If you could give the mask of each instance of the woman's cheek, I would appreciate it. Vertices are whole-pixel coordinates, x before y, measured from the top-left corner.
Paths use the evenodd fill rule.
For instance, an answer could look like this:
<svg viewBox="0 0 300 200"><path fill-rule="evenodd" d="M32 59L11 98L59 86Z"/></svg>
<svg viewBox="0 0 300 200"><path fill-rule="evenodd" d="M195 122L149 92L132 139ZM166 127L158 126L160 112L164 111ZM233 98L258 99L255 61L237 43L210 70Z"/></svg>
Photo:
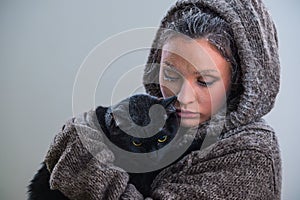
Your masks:
<svg viewBox="0 0 300 200"><path fill-rule="evenodd" d="M160 88L162 93L164 97L174 96L174 95L178 94L178 93L180 89L180 85L175 81L176 82L166 81L160 81Z"/></svg>
<svg viewBox="0 0 300 200"><path fill-rule="evenodd" d="M221 86L214 89L210 90L211 101L211 105L212 113L213 114L217 113L220 109L220 108L224 106L226 102L226 91L224 86Z"/></svg>
<svg viewBox="0 0 300 200"><path fill-rule="evenodd" d="M173 96L177 94L173 89L172 91L172 88L165 86L161 86L161 91L163 95L164 99L165 98Z"/></svg>

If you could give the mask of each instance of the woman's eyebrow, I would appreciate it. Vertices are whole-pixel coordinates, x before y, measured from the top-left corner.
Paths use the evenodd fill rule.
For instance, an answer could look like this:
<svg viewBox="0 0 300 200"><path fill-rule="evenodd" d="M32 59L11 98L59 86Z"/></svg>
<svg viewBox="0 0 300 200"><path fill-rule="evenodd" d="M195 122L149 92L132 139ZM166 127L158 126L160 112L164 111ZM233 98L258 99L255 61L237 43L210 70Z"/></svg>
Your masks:
<svg viewBox="0 0 300 200"><path fill-rule="evenodd" d="M166 67L170 68L169 69L179 73L179 72L175 66L176 65L174 65L171 63L167 61L162 62L166 65Z"/></svg>
<svg viewBox="0 0 300 200"><path fill-rule="evenodd" d="M208 75L212 73L214 74L218 73L218 70L212 69L206 69L202 70L198 71L198 70L193 73L196 75Z"/></svg>
<svg viewBox="0 0 300 200"><path fill-rule="evenodd" d="M201 76L205 75L214 74L216 75L217 72L219 74L218 70L214 69L206 69L198 71L195 67L195 71L192 73L195 75L201 75ZM180 73L175 66L176 65L174 65L171 63L167 61L162 62L171 70L176 71L174 72Z"/></svg>

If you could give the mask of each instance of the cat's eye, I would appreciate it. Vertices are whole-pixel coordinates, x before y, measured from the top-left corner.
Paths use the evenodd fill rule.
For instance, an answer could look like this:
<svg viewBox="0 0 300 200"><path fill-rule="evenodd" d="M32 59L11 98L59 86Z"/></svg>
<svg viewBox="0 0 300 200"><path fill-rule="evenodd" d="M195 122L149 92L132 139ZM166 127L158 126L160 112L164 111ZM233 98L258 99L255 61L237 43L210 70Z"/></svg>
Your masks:
<svg viewBox="0 0 300 200"><path fill-rule="evenodd" d="M136 141L132 141L133 145L137 147L141 146L143 144L140 142Z"/></svg>
<svg viewBox="0 0 300 200"><path fill-rule="evenodd" d="M158 142L161 143L165 142L167 139L167 135L165 135L163 136L159 138L158 137Z"/></svg>

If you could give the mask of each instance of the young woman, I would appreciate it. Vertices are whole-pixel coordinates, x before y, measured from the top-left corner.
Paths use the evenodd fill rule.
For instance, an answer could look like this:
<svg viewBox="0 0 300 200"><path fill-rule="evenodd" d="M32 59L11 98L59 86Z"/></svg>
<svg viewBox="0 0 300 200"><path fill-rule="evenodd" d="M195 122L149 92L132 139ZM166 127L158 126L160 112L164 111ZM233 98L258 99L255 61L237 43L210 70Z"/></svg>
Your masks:
<svg viewBox="0 0 300 200"><path fill-rule="evenodd" d="M171 8L163 19L152 46L144 74L144 83L147 93L156 96L165 98L170 96L177 95L176 112L181 118L182 125L186 127L197 127L196 138L217 136L217 140L204 149L199 145L198 149L172 165L161 172L154 181L149 199L280 199L281 191L281 161L277 139L273 130L262 118L273 108L274 102L279 89L279 62L277 33L273 22L268 12L260 0L220 0L216 1L202 0L184 0L178 2ZM51 174L50 184L52 189L56 189L70 199L145 199L134 186L128 183L128 173L112 166L108 163L112 156L103 149L102 154L102 160L91 157L87 160L85 151L76 132L78 124L86 126L90 129L97 129L95 115L92 111L83 117L69 121L57 136L46 157L45 162Z"/></svg>

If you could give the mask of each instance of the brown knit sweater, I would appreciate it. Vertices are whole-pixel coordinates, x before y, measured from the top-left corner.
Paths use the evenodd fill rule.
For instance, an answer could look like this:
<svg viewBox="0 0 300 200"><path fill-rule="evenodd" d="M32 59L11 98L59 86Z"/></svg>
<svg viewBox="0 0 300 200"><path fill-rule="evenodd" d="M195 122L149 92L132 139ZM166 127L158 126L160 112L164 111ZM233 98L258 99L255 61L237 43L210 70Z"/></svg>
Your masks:
<svg viewBox="0 0 300 200"><path fill-rule="evenodd" d="M157 177L152 186L153 190L152 199L159 199L273 199L280 199L281 178L280 173L280 158L278 146L273 130L262 121L258 121L230 131L223 139L201 151L196 151L187 156L179 162L166 169ZM49 169L52 173L50 183L52 189L58 189L71 199L120 199L144 199L132 184L128 184L128 174L121 169L112 165L114 157L111 152L101 140L102 134L94 111L92 110L67 122L52 144L45 160Z"/></svg>
<svg viewBox="0 0 300 200"><path fill-rule="evenodd" d="M225 124L222 124L222 135L215 143L204 149L193 152L160 173L152 185L152 195L148 199L210 199L214 200L223 199L260 199L268 199L273 200L280 199L281 191L281 159L277 140L273 129L265 123L262 117L272 109L279 89L279 63L277 33L273 22L268 12L260 0L183 0L176 3L168 12L161 22L161 28L173 20L184 8L196 6L200 8L207 8L220 15L224 20L228 22L233 31L242 70L242 83L244 91L241 95L237 108L226 115ZM58 189L71 199L144 199L134 186L128 183L128 174L123 170L112 165L114 156L102 141L99 125L96 120L95 112L91 110L67 122L62 130L56 137L48 152L45 161L51 174L50 184L52 189ZM159 63L160 53L155 47L157 39L160 35L158 31L151 50L144 76L144 83L147 92L153 95L160 96L159 86L151 83L158 83L158 65L151 65L151 63ZM199 131L214 130L210 124L204 124Z"/></svg>

